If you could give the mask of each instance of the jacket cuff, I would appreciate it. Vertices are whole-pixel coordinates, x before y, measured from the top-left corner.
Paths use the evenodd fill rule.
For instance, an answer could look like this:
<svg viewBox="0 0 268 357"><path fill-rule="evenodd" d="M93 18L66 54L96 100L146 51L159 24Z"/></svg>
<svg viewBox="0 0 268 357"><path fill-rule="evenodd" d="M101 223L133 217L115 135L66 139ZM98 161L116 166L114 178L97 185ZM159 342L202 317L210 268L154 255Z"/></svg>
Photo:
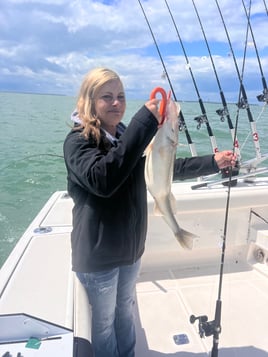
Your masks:
<svg viewBox="0 0 268 357"><path fill-rule="evenodd" d="M212 157L212 166L215 171L215 172L219 172L220 170L215 159L215 154L213 154Z"/></svg>

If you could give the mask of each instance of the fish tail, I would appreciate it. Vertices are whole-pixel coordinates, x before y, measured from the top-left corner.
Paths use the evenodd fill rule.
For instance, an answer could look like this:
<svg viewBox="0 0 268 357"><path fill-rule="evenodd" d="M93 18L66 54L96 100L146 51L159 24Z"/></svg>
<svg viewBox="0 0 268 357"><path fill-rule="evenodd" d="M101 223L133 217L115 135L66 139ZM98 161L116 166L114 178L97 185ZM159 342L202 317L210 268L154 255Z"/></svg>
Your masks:
<svg viewBox="0 0 268 357"><path fill-rule="evenodd" d="M182 247L185 249L191 250L193 247L193 243L195 238L197 238L198 237L194 234L181 228L175 235L176 238Z"/></svg>

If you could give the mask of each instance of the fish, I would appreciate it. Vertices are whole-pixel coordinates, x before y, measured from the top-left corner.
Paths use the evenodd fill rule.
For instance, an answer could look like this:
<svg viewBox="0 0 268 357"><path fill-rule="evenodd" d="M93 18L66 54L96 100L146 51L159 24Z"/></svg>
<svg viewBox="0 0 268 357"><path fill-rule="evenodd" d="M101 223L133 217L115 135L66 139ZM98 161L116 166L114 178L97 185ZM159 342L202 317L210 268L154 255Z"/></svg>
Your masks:
<svg viewBox="0 0 268 357"><path fill-rule="evenodd" d="M176 238L182 247L189 250L193 248L194 239L196 235L181 228L178 223L175 216L176 200L171 191L173 176L174 161L176 156L178 142L179 126L178 118L180 110L179 104L175 102L168 96L165 108L164 118L155 136L145 150L146 159L145 160L145 179L148 190L154 199L155 203L154 212L162 215L165 221L173 232Z"/></svg>

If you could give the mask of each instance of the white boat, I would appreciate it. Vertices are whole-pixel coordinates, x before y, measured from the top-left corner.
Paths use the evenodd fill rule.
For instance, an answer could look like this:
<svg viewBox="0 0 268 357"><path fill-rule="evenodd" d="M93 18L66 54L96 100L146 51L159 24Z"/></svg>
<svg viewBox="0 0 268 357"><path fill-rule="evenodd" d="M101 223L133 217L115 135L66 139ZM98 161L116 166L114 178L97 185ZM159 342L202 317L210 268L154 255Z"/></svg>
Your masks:
<svg viewBox="0 0 268 357"><path fill-rule="evenodd" d="M137 336L136 357L182 356L201 357L210 355L214 336L207 336L204 330L206 318L198 318L195 323L190 323L190 316L207 316L209 322L213 322L218 291L228 187L220 183L196 189L191 188L198 182L176 182L171 186L177 200L177 218L183 227L199 236L192 251L183 250L162 218L153 214L153 199L148 196L149 218L148 237L140 276L137 284L136 325ZM70 235L72 228L72 200L63 190L54 193L30 225L13 250L0 271L0 356L35 356L64 357L91 356L90 338L91 326L91 313L85 291L71 270ZM268 199L268 177L237 180L237 185L231 188L221 295L222 309L218 347L219 356L238 357L264 357L268 355Z"/></svg>
<svg viewBox="0 0 268 357"><path fill-rule="evenodd" d="M251 114L242 80L244 75L237 69L240 88L238 109L246 109L257 158L247 163L249 174L237 176L237 184L231 187L210 181L174 182L172 187L177 203L176 217L182 227L198 236L191 251L183 250L162 217L153 215L153 198L148 194L149 221L146 250L142 260L142 268L136 287L136 330L137 336L136 357L204 357L210 355L224 357L268 357L268 351L268 177L258 176L267 173L268 169L257 168L268 156L261 155L255 123ZM50 198L22 236L0 270L0 357L93 357L91 346L91 309L84 289L71 269L71 253L70 234L72 230L72 200L65 191L57 191ZM194 118L199 125L206 124L214 153L217 147L192 71L179 33L176 28L186 62L186 67L191 73L202 115ZM245 9L245 16L247 26L244 53L244 61L248 43L248 30L250 30L262 77L263 93L257 97L259 102L268 103L268 91L250 23L250 10ZM216 111L222 121L226 116L233 141L236 136L229 114L205 34L203 34L218 85L223 108ZM170 79L145 11L139 1L165 71L162 77ZM234 62L236 62L228 32L222 19ZM186 135L193 157L195 152L190 136ZM188 132L181 114L181 129Z"/></svg>

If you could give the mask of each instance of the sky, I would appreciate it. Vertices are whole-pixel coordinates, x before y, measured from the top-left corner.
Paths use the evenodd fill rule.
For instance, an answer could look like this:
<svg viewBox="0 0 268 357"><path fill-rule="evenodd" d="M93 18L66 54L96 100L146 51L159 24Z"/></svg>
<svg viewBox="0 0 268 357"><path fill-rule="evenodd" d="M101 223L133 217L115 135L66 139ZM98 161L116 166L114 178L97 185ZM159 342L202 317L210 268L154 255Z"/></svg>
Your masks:
<svg viewBox="0 0 268 357"><path fill-rule="evenodd" d="M138 0L1 0L0 8L0 91L44 93L76 96L83 78L88 71L96 67L107 67L116 71L122 79L128 99L146 99L154 87L161 86L168 90L171 85L177 100L196 100L199 96L205 101L220 101L219 93L221 88L228 101L237 101L239 86L239 76L243 81L249 101L256 102L256 96L263 91L262 76L246 14L241 0L218 0L232 46L231 50L215 0L193 0L203 27L212 59L210 57L192 0L140 0L153 34L152 36ZM250 11L250 23L259 56L264 79L268 76L268 40L267 31L268 25L267 0L243 0L248 12ZM171 11L176 27L172 21L167 5ZM237 72L232 53L236 56ZM212 60L215 68L213 71Z"/></svg>

